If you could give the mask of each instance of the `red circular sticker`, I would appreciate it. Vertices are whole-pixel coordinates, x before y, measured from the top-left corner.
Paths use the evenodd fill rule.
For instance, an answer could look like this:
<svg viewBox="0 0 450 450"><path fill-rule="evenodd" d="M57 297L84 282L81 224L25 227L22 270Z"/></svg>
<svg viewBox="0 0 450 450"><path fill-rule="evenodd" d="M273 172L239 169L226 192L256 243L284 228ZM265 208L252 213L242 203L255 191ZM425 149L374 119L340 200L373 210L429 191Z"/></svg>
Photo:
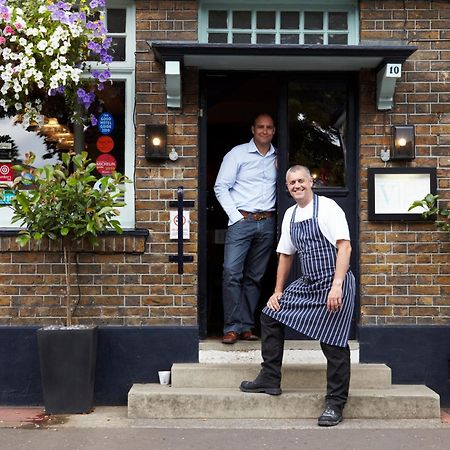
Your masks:
<svg viewBox="0 0 450 450"><path fill-rule="evenodd" d="M114 141L112 137L108 136L100 136L97 140L96 145L98 150L103 153L107 153L111 151L114 147Z"/></svg>
<svg viewBox="0 0 450 450"><path fill-rule="evenodd" d="M111 155L107 154L103 154L98 157L96 161L96 168L99 173L104 176L112 174L115 170L117 165L116 159Z"/></svg>

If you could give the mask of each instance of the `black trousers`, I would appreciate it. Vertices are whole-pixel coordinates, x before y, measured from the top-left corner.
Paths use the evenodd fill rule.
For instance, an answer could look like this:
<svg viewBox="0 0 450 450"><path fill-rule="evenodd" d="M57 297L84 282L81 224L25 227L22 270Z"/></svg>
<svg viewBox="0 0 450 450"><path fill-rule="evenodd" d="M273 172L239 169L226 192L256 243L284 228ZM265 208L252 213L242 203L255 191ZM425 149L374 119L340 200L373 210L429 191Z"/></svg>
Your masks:
<svg viewBox="0 0 450 450"><path fill-rule="evenodd" d="M263 313L261 319L262 359L263 357L262 370L258 376L258 380L269 386L279 387L281 382L281 370L284 348L284 325L276 320ZM348 397L350 377L350 351L348 345L345 347L340 347L320 342L321 348L327 360L327 392L325 397L327 405L337 408L341 411L344 407Z"/></svg>

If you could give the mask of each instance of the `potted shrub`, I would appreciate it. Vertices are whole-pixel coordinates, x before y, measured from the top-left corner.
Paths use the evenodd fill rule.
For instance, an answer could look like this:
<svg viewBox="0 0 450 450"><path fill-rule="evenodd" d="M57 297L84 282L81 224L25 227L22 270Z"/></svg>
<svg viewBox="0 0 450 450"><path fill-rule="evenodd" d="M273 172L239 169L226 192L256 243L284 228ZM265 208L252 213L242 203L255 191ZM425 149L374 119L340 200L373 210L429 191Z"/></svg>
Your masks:
<svg viewBox="0 0 450 450"><path fill-rule="evenodd" d="M21 174L14 181L14 195L9 206L13 211L13 222L25 228L18 233L17 241L21 247L32 241L39 245L44 238L53 241L57 240L61 243L65 273L65 294L66 322L65 326L51 326L38 329L38 337L45 408L47 413L75 413L88 412L92 407L93 402L97 328L93 326L72 326L72 316L74 305L71 294L71 270L73 255L77 245L85 238L93 247L98 243L99 233L112 229L119 233L123 232L117 219L119 214L118 207L123 206L123 187L127 178L116 172L99 180L93 175L96 165L89 160L86 152L74 155L62 154L62 163L36 168L32 166L34 155L30 155L26 165L19 165L12 167Z"/></svg>
<svg viewBox="0 0 450 450"><path fill-rule="evenodd" d="M17 239L21 246L31 241L41 242L44 238L61 241L66 275L66 328L53 327L39 330L38 335L45 407L48 413L89 412L93 402L94 367L84 368L85 359L95 361L96 341L96 328L87 329L71 326L72 310L70 287L72 253L77 242L85 238L95 245L98 234L109 228L121 231L117 218L117 207L123 204L119 187L126 179L117 173L96 183L93 173L95 166L88 160L86 152L74 155L63 154L61 163L40 168L33 168L33 155L29 154L23 166L15 166L21 173L12 186L15 196L11 201L15 222L24 228ZM96 91L101 90L110 77L107 65L113 59L108 53L111 42L103 22L104 0L0 0L0 116L14 116L16 121L25 128L43 124L44 114L56 104L70 110L70 121L79 126L96 125L96 117L92 112ZM55 358L55 367L49 370L45 365L51 358ZM51 343L48 357L42 346ZM81 386L81 380L88 381L89 387ZM63 389L54 393L53 388Z"/></svg>

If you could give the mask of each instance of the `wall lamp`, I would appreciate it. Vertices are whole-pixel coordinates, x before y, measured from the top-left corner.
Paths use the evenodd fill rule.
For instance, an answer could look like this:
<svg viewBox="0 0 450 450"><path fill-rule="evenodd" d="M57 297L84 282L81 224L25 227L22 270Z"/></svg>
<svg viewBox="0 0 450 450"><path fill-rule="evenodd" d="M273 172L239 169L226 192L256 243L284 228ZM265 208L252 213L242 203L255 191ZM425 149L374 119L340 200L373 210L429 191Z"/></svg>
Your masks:
<svg viewBox="0 0 450 450"><path fill-rule="evenodd" d="M145 158L148 160L167 160L169 157L167 153L167 125L145 125Z"/></svg>
<svg viewBox="0 0 450 450"><path fill-rule="evenodd" d="M400 126L392 126L392 138L390 160L411 160L415 158L415 132L414 125L404 125Z"/></svg>

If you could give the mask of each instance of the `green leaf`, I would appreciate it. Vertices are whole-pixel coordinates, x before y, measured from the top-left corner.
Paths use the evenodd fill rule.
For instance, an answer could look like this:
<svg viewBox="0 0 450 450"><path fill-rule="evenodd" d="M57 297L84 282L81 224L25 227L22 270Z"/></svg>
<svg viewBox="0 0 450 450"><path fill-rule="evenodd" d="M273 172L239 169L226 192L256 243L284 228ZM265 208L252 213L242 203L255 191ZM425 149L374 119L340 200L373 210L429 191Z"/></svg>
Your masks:
<svg viewBox="0 0 450 450"><path fill-rule="evenodd" d="M68 229L70 228L64 227L62 228L61 229L61 235L63 236L67 236L70 230Z"/></svg>

